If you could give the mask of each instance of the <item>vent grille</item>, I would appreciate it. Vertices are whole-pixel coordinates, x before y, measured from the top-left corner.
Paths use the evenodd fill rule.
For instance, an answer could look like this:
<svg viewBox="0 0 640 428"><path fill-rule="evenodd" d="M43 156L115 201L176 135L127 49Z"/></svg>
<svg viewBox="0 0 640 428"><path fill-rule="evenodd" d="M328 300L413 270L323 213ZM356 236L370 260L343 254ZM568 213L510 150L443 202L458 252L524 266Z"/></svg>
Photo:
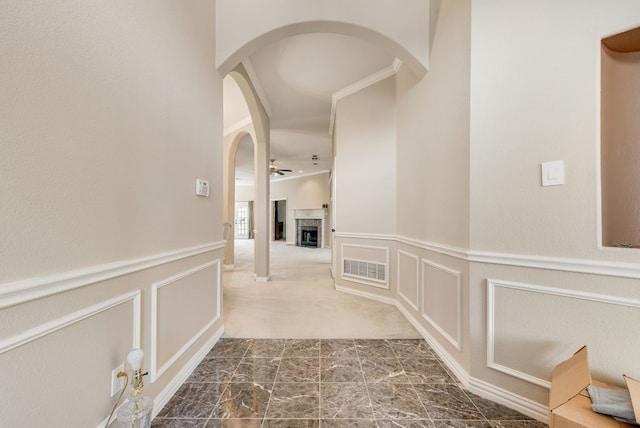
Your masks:
<svg viewBox="0 0 640 428"><path fill-rule="evenodd" d="M371 262L351 259L344 259L343 266L343 272L345 276L350 276L367 279L378 282L386 283L386 274L387 268L385 264Z"/></svg>

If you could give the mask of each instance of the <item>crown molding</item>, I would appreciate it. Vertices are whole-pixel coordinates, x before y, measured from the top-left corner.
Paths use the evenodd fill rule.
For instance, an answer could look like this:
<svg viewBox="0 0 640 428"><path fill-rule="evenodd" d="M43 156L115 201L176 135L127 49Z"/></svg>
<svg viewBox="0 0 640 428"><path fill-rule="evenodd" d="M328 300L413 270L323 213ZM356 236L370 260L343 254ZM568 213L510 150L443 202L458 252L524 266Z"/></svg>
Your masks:
<svg viewBox="0 0 640 428"><path fill-rule="evenodd" d="M330 117L329 133L333 136L336 109L338 100L357 92L380 81L396 74L399 70L402 64L402 61L396 57L390 66L384 68L375 73L372 74L357 82L339 90L333 93L332 98L332 103Z"/></svg>

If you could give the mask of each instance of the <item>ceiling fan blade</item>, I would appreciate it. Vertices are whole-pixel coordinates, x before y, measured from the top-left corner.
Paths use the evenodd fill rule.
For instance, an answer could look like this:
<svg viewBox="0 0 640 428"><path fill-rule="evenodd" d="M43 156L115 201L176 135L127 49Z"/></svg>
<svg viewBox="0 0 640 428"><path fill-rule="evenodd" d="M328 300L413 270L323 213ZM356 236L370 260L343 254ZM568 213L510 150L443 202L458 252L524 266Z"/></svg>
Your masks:
<svg viewBox="0 0 640 428"><path fill-rule="evenodd" d="M288 169L279 169L279 171L286 172L292 172L292 170Z"/></svg>
<svg viewBox="0 0 640 428"><path fill-rule="evenodd" d="M277 170L279 171L275 171L280 175L285 175L284 172L280 171L282 170Z"/></svg>

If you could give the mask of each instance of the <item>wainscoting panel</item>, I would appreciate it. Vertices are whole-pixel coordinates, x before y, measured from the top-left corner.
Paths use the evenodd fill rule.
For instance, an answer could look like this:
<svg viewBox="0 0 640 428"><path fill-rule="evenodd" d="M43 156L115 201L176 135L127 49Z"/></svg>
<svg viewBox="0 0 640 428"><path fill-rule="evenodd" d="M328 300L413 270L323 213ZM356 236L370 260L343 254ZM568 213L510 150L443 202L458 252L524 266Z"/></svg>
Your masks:
<svg viewBox="0 0 640 428"><path fill-rule="evenodd" d="M151 344L150 367L150 380L154 382L174 363L210 328L221 318L221 260L216 259L153 284L151 288ZM183 318L179 314L190 313L189 324L185 324Z"/></svg>
<svg viewBox="0 0 640 428"><path fill-rule="evenodd" d="M380 288L389 289L389 249L385 247L350 244L342 244L341 249L342 258L341 261L341 279L348 281L364 284Z"/></svg>
<svg viewBox="0 0 640 428"><path fill-rule="evenodd" d="M462 273L442 265L423 259L422 264L422 317L458 350L462 352Z"/></svg>
<svg viewBox="0 0 640 428"><path fill-rule="evenodd" d="M109 411L112 404L104 398L109 392L111 370L122 363L120 356L125 355L133 347L140 347L141 305L141 290L135 290L90 306L33 328L15 336L3 339L0 343L0 378L5 385L12 385L10 391L0 388L0 400L3 408L11 408L12 412L4 412L0 424L4 426L42 426L42 420L57 421L72 420L75 426L96 426ZM60 396L60 385L92 385L77 389L79 393Z"/></svg>
<svg viewBox="0 0 640 428"><path fill-rule="evenodd" d="M402 250L398 250L398 266L397 273L398 295L410 306L415 310L418 311L419 297L419 292L420 264L418 256Z"/></svg>
<svg viewBox="0 0 640 428"><path fill-rule="evenodd" d="M612 350L631 345L628 339L637 337L637 329L640 324L640 300L631 299L579 291L491 279L487 279L487 366L520 379L548 388L551 371L556 364L567 358L584 345L589 345L589 359L593 367L606 367L611 372L624 373L634 368L626 366L623 357ZM603 380L620 383L621 379L599 378ZM599 377L597 371L593 377Z"/></svg>

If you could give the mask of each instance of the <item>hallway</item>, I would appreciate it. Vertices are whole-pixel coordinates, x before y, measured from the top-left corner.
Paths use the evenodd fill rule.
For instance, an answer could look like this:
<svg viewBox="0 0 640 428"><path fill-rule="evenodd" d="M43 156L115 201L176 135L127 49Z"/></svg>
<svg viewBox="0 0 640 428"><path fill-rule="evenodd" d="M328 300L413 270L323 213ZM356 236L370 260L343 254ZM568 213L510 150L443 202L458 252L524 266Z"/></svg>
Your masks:
<svg viewBox="0 0 640 428"><path fill-rule="evenodd" d="M334 290L330 272L331 250L296 247L280 242L271 242L271 282L255 283L252 265L253 240L236 240L236 270L224 272L224 314L225 334L158 414L151 425L155 428L274 427L395 427L542 428L546 425L505 407L465 391L435 353L395 307Z"/></svg>
<svg viewBox="0 0 640 428"><path fill-rule="evenodd" d="M271 242L271 281L267 283L256 283L253 276L253 240L235 240L235 270L223 272L223 304L225 337L299 339L317 339L340 338L359 339L420 338L419 334L396 308L390 305L336 291L333 286L334 282L330 272L331 248L314 249L298 247L279 242Z"/></svg>

